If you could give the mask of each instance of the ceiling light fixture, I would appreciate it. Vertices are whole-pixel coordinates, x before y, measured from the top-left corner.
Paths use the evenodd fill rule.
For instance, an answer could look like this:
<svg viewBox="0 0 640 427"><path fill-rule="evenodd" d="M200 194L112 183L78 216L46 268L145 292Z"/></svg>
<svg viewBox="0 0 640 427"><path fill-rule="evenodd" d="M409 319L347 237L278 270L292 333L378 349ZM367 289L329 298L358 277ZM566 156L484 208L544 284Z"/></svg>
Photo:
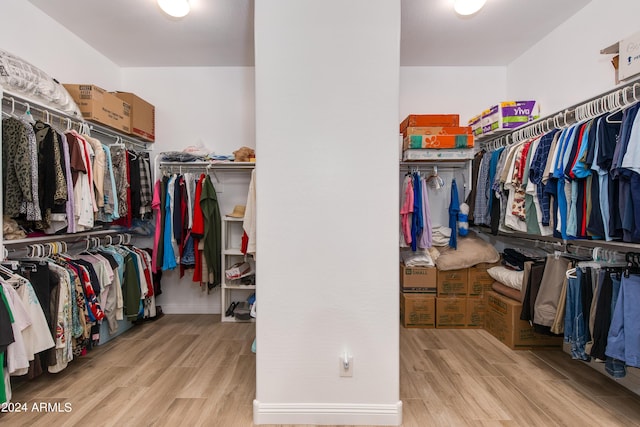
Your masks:
<svg viewBox="0 0 640 427"><path fill-rule="evenodd" d="M454 8L455 12L461 15L465 16L472 15L478 12L485 4L487 0L454 0Z"/></svg>
<svg viewBox="0 0 640 427"><path fill-rule="evenodd" d="M190 9L189 0L157 0L159 7L167 14L172 17L181 18L185 16L189 13Z"/></svg>

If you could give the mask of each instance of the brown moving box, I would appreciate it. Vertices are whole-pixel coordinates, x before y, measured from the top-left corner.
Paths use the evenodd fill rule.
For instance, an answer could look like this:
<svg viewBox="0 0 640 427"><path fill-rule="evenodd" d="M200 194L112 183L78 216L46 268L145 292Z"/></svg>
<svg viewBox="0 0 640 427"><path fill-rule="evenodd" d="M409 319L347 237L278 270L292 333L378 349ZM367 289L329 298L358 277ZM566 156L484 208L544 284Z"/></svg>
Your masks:
<svg viewBox="0 0 640 427"><path fill-rule="evenodd" d="M440 297L467 297L468 281L468 269L461 269L459 270L454 270L444 271L438 270L437 279L437 296Z"/></svg>
<svg viewBox="0 0 640 427"><path fill-rule="evenodd" d="M435 328L435 296L426 294L410 293L401 293L400 298L400 306L401 324L406 328Z"/></svg>
<svg viewBox="0 0 640 427"><path fill-rule="evenodd" d="M437 279L437 269L434 267L407 267L401 263L400 266L400 283L401 291L408 292L436 293Z"/></svg>
<svg viewBox="0 0 640 427"><path fill-rule="evenodd" d="M486 308L484 328L495 337L513 350L525 350L543 348L556 348L560 349L563 341L563 337L556 337L538 334L528 322L520 320L520 315L522 307L521 303L503 296L495 292L491 291L487 293L487 306Z"/></svg>
<svg viewBox="0 0 640 427"><path fill-rule="evenodd" d="M455 114L447 114L445 115L409 115L400 123L400 130L401 134L407 127L459 127L459 115Z"/></svg>
<svg viewBox="0 0 640 427"><path fill-rule="evenodd" d="M474 329L479 329L484 327L484 321L486 310L486 298L472 298L467 298L467 320L466 322L467 328Z"/></svg>
<svg viewBox="0 0 640 427"><path fill-rule="evenodd" d="M113 92L117 97L126 101L131 105L131 115L130 134L141 138L150 142L155 142L155 107L143 99L132 93L126 92Z"/></svg>
<svg viewBox="0 0 640 427"><path fill-rule="evenodd" d="M467 328L467 297L453 298L436 297L436 328Z"/></svg>
<svg viewBox="0 0 640 427"><path fill-rule="evenodd" d="M488 269L494 266L501 265L499 264L481 263L469 268L468 289L468 296L473 297L484 297L485 293L491 290L494 280L487 272Z"/></svg>
<svg viewBox="0 0 640 427"><path fill-rule="evenodd" d="M88 120L94 121L126 133L130 133L131 116L130 118L131 107L129 103L121 99L97 86L89 84L64 84L64 86L77 104L84 118Z"/></svg>

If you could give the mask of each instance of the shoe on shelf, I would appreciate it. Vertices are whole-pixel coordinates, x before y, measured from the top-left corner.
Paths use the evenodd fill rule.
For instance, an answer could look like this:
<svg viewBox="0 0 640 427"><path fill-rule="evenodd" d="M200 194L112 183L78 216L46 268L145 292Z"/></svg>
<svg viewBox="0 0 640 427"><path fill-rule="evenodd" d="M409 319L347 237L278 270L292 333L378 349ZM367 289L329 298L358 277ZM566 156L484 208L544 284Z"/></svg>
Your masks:
<svg viewBox="0 0 640 427"><path fill-rule="evenodd" d="M225 313L225 316L228 317L233 316L235 307L238 305L238 302L231 302Z"/></svg>

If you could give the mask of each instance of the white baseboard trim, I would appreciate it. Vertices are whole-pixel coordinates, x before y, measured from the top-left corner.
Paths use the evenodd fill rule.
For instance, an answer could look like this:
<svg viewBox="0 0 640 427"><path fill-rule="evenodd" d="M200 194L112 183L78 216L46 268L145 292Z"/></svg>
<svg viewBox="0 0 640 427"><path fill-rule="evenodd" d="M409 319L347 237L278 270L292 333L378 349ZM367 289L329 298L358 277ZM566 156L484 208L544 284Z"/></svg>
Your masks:
<svg viewBox="0 0 640 427"><path fill-rule="evenodd" d="M394 404L345 404L287 403L280 404L264 403L254 400L254 424L306 424L329 425L377 425L398 426L402 424L402 400Z"/></svg>

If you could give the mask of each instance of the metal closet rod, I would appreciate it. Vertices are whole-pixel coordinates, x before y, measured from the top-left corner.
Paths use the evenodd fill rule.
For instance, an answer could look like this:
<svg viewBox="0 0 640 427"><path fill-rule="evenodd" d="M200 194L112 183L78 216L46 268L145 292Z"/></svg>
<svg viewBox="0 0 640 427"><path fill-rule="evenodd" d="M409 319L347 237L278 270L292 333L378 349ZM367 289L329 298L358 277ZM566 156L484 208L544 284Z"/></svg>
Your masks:
<svg viewBox="0 0 640 427"><path fill-rule="evenodd" d="M537 120L514 130L502 133L482 142L482 147L487 150L492 150L540 136L554 129L562 129L585 120L597 117L603 114L615 112L640 101L640 79L626 84L574 105L564 110Z"/></svg>
<svg viewBox="0 0 640 427"><path fill-rule="evenodd" d="M39 115L41 120L47 123L53 124L51 118L57 119L58 123L61 127L65 126L70 129L75 126L76 129L80 130L85 124L84 120L80 120L76 117L52 108L44 106L38 103L8 92L4 92L2 100L2 111L12 115L16 113L16 106L21 108L22 113L30 112L33 115L34 110Z"/></svg>
<svg viewBox="0 0 640 427"><path fill-rule="evenodd" d="M639 245L635 244L615 241L609 242L602 240L587 240L583 239L569 240L564 240L550 236L544 236L532 235L518 232L510 233L500 232L495 237L504 242L511 240L509 239L526 240L532 242L536 245L541 245L550 248L580 255L581 252L589 256L606 254L610 258L623 258L627 252L631 252L638 251ZM485 231L479 230L475 230L482 233Z"/></svg>
<svg viewBox="0 0 640 427"><path fill-rule="evenodd" d="M406 167L410 169L416 168L418 169L425 168L431 169L436 166L439 170L455 170L467 167L466 162L462 161L458 162L444 161L422 161L418 162L401 162L401 167Z"/></svg>
<svg viewBox="0 0 640 427"><path fill-rule="evenodd" d="M11 258L30 257L41 257L53 255L54 253L66 252L70 249L77 250L82 249L87 250L96 248L103 244L114 244L119 245L123 244L127 245L131 243L131 234L127 233L114 233L101 236L87 236L83 239L78 239L71 241L64 239L49 240L38 243L33 243L17 248L4 249L4 260L10 260L9 255Z"/></svg>
<svg viewBox="0 0 640 427"><path fill-rule="evenodd" d="M122 144L138 147L143 150L147 150L150 151L146 143L141 142L133 140L125 136L119 134L114 131L109 131L108 129L93 123L89 124L90 133L96 132L102 135L107 136L113 139L117 143L124 143Z"/></svg>

